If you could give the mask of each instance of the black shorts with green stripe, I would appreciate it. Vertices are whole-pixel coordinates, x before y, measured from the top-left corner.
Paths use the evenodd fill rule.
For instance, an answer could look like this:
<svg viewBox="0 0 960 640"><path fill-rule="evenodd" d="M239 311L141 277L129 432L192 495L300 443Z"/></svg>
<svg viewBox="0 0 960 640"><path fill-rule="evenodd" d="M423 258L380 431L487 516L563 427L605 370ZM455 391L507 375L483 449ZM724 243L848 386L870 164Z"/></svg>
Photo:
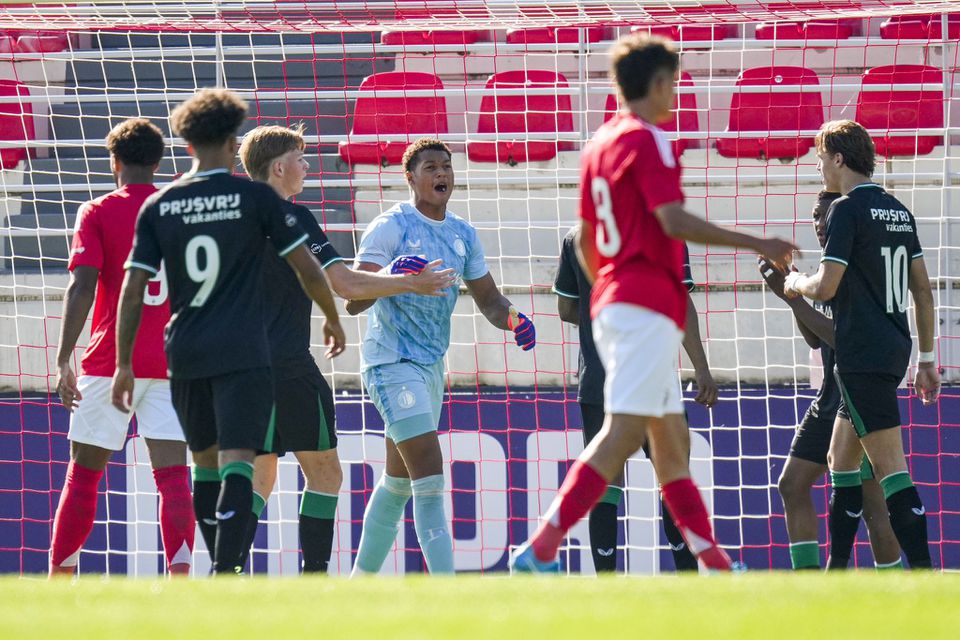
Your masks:
<svg viewBox="0 0 960 640"><path fill-rule="evenodd" d="M282 455L288 452L307 451L324 451L337 448L334 401L331 389L318 369L302 376L274 381L276 402L276 422L271 446L264 449L268 452Z"/></svg>
<svg viewBox="0 0 960 640"><path fill-rule="evenodd" d="M901 426L897 391L902 377L884 373L842 373L834 371L842 394L838 415L852 423L857 434L861 438L870 433Z"/></svg>
<svg viewBox="0 0 960 640"><path fill-rule="evenodd" d="M274 404L272 375L270 368L253 368L204 378L184 379L171 379L171 389L172 401L190 450L196 452L205 450L216 444L222 450L240 449L259 450L264 447L274 419Z"/></svg>

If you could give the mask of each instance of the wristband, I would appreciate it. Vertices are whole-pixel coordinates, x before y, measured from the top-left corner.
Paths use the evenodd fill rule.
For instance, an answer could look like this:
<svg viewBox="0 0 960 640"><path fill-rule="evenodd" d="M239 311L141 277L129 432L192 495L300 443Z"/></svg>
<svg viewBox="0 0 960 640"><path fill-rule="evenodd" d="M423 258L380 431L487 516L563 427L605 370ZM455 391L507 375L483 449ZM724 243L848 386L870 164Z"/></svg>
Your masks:
<svg viewBox="0 0 960 640"><path fill-rule="evenodd" d="M918 363L935 363L936 361L935 352L933 351L925 352L920 350L918 357Z"/></svg>

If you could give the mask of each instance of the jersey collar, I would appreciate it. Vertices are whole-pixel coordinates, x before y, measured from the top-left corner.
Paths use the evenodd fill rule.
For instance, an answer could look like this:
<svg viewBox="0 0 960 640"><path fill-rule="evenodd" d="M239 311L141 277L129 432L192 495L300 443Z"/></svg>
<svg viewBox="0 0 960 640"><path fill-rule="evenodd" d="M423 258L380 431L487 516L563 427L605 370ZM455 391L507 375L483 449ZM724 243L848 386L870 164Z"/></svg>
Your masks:
<svg viewBox="0 0 960 640"><path fill-rule="evenodd" d="M850 190L851 192L858 189L863 188L869 188L873 187L882 189L882 186L876 183L870 182L862 183L856 186Z"/></svg>
<svg viewBox="0 0 960 640"><path fill-rule="evenodd" d="M210 170L189 174L193 177L204 177L217 174L224 174L229 173L229 170L224 168L220 168L216 169Z"/></svg>

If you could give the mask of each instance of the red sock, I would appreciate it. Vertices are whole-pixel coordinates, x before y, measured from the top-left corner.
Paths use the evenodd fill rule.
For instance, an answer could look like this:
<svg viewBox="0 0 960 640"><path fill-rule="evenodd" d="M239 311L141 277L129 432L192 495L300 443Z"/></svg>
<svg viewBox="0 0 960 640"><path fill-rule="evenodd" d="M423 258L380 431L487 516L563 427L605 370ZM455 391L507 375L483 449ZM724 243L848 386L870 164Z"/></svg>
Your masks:
<svg viewBox="0 0 960 640"><path fill-rule="evenodd" d="M80 551L93 528L98 496L98 486L104 472L85 468L71 461L67 470L64 487L61 494L54 521L50 555L51 575L71 569L77 565Z"/></svg>
<svg viewBox="0 0 960 640"><path fill-rule="evenodd" d="M554 501L531 540L534 555L542 562L549 562L555 558L561 541L571 527L587 514L605 492L608 482L597 471L586 463L577 460L568 473Z"/></svg>
<svg viewBox="0 0 960 640"><path fill-rule="evenodd" d="M153 473L160 497L159 504L159 517L162 539L168 568L172 574L187 574L190 568L196 527L189 482L188 466L182 465L154 469Z"/></svg>
<svg viewBox="0 0 960 640"><path fill-rule="evenodd" d="M690 478L684 478L662 486L661 491L663 499L669 510L689 549L708 569L729 570L731 566L731 561L725 552L717 545L704 503L697 487Z"/></svg>

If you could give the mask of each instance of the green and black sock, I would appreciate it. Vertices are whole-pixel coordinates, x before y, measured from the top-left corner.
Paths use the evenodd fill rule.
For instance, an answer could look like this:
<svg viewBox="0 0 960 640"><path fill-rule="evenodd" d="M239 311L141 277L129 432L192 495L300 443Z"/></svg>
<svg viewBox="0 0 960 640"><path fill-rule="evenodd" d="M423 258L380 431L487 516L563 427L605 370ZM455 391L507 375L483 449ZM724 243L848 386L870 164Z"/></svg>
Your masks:
<svg viewBox="0 0 960 640"><path fill-rule="evenodd" d="M304 489L300 507L299 524L299 533L303 559L302 568L303 573L326 573L331 554L338 496Z"/></svg>
<svg viewBox="0 0 960 640"><path fill-rule="evenodd" d="M221 481L218 469L194 466L192 471L193 481L193 505L196 520L212 563L214 560L214 556L217 530L216 507L221 488Z"/></svg>
<svg viewBox="0 0 960 640"><path fill-rule="evenodd" d="M924 506L908 472L904 471L887 476L880 481L885 496L891 524L894 532L911 568L932 568L932 563L928 543L926 512Z"/></svg>
<svg viewBox="0 0 960 640"><path fill-rule="evenodd" d="M233 575L242 572L242 567L239 562L247 537L247 524L252 514L252 489L253 463L237 461L222 466L220 470L222 481L220 494L216 509L217 531L214 570L217 575Z"/></svg>
<svg viewBox="0 0 960 640"><path fill-rule="evenodd" d="M832 490L829 507L830 553L827 565L828 570L844 569L848 566L854 543L859 528L863 507L863 497L861 471L857 469L852 471L831 471Z"/></svg>
<svg viewBox="0 0 960 640"><path fill-rule="evenodd" d="M266 505L266 501L264 497L255 491L253 491L251 513L247 523L246 538L243 549L241 553L239 564L242 568L246 566L255 539L260 517ZM253 568L251 563L250 573L253 574Z"/></svg>
<svg viewBox="0 0 960 640"><path fill-rule="evenodd" d="M616 555L618 531L618 511L623 489L617 486L610 485L599 501L593 508L589 515L589 530L591 551L596 572L601 573L616 572L617 559Z"/></svg>
<svg viewBox="0 0 960 640"><path fill-rule="evenodd" d="M811 541L803 541L794 543L790 543L789 547L792 569L797 570L820 570L820 565L819 544L815 539Z"/></svg>

